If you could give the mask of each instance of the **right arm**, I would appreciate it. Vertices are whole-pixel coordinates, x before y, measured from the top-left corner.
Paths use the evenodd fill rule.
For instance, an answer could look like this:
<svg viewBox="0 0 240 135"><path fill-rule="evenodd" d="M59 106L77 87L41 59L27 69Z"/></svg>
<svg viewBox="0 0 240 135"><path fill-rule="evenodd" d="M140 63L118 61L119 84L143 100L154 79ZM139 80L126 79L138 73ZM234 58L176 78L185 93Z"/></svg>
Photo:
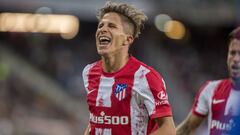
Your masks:
<svg viewBox="0 0 240 135"><path fill-rule="evenodd" d="M90 124L88 124L87 128L85 130L84 135L90 135Z"/></svg>
<svg viewBox="0 0 240 135"><path fill-rule="evenodd" d="M190 113L184 121L177 126L177 135L189 135L195 131L197 129L204 119L204 117L199 116L191 112Z"/></svg>
<svg viewBox="0 0 240 135"><path fill-rule="evenodd" d="M177 126L177 135L189 135L194 133L194 132L199 126L203 121L206 116L208 115L209 109L209 100L211 99L213 92L214 87L216 87L217 86L215 82L213 83L208 81L202 85L196 97L193 105L191 111L185 120Z"/></svg>

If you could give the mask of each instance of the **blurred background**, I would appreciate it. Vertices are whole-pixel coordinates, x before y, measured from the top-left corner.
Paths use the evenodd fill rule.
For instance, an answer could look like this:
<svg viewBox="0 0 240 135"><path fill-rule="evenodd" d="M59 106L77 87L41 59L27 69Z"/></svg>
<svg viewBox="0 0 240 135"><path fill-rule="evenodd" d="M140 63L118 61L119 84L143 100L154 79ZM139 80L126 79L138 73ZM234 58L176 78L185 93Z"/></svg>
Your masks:
<svg viewBox="0 0 240 135"><path fill-rule="evenodd" d="M83 86L81 73L85 65L93 62L99 59L95 47L95 32L97 25L97 20L95 16L97 9L104 5L105 0L7 0L0 0L0 135L78 135L82 134L88 122L89 115L86 103L86 93ZM140 60L153 67L162 74L166 82L170 102L172 106L176 125L184 119L190 110L196 93L201 85L208 80L224 78L228 76L226 62L228 41L227 37L229 32L240 24L240 1L235 0L131 0L113 0L116 2L125 2L134 5L144 11L148 15L149 19L140 37L136 40L131 49L131 53ZM205 134L200 129L198 134Z"/></svg>

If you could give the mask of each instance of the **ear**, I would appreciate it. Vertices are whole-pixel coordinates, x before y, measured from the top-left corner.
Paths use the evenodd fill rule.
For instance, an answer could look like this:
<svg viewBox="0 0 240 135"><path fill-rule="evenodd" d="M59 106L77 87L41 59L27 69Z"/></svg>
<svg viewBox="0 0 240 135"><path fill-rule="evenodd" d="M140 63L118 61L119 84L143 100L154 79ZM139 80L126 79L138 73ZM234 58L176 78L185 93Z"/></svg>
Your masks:
<svg viewBox="0 0 240 135"><path fill-rule="evenodd" d="M124 46L127 45L131 45L133 43L134 39L135 38L131 35L127 35L126 39L123 44Z"/></svg>

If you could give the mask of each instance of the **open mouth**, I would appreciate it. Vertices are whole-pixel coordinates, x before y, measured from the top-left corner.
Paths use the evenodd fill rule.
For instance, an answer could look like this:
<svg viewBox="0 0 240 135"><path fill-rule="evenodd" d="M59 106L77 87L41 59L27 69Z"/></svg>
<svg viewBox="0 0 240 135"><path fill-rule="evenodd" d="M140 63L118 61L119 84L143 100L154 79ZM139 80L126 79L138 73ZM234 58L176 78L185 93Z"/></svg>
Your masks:
<svg viewBox="0 0 240 135"><path fill-rule="evenodd" d="M111 38L110 38L106 36L99 36L99 41L100 45L104 45L103 46L109 45L110 42L111 44Z"/></svg>
<svg viewBox="0 0 240 135"><path fill-rule="evenodd" d="M240 75L240 66L236 65L232 65L231 67L231 71L234 76L236 76Z"/></svg>
<svg viewBox="0 0 240 135"><path fill-rule="evenodd" d="M240 68L240 66L234 65L233 65L230 67L234 70L239 70Z"/></svg>

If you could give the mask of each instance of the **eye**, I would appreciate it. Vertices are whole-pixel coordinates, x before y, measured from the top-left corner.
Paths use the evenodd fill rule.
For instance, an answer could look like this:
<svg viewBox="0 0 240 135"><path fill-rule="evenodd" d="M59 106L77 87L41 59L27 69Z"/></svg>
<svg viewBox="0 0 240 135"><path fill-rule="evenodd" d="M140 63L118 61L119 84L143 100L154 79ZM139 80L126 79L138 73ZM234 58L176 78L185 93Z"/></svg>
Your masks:
<svg viewBox="0 0 240 135"><path fill-rule="evenodd" d="M112 28L116 28L118 27L114 24L109 24L109 27Z"/></svg>
<svg viewBox="0 0 240 135"><path fill-rule="evenodd" d="M103 23L99 23L98 28L98 29L103 27Z"/></svg>
<svg viewBox="0 0 240 135"><path fill-rule="evenodd" d="M235 55L236 53L236 51L230 51L230 55Z"/></svg>

